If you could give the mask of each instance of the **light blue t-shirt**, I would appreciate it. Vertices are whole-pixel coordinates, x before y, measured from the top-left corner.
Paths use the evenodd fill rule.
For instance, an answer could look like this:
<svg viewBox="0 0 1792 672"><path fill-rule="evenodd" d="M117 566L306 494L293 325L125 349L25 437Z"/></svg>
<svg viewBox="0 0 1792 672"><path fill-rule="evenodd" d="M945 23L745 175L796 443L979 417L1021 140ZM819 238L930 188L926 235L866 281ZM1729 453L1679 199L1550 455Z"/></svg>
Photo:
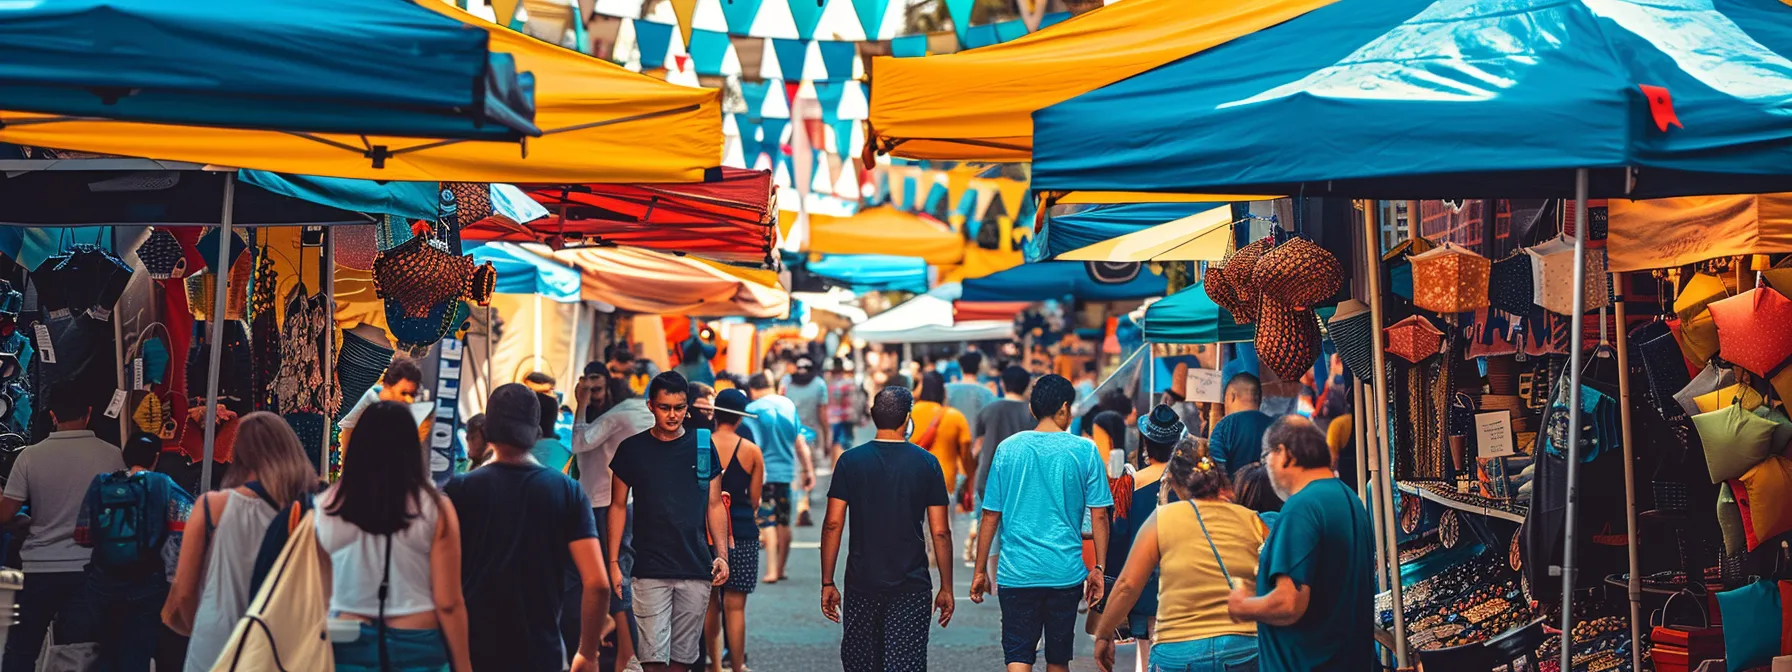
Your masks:
<svg viewBox="0 0 1792 672"><path fill-rule="evenodd" d="M1062 588L1081 584L1089 576L1082 559L1082 525L1088 509L1113 505L1102 458L1092 441L1064 432L1022 431L1003 441L995 453L982 508L1003 514L1000 529L1002 551L996 577L999 588Z"/></svg>
<svg viewBox="0 0 1792 672"><path fill-rule="evenodd" d="M746 407L746 412L754 416L743 420L743 425L750 427L755 441L762 450L765 467L765 483L789 484L795 480L795 468L797 457L795 450L796 440L800 430L796 406L790 399L774 394L753 401Z"/></svg>

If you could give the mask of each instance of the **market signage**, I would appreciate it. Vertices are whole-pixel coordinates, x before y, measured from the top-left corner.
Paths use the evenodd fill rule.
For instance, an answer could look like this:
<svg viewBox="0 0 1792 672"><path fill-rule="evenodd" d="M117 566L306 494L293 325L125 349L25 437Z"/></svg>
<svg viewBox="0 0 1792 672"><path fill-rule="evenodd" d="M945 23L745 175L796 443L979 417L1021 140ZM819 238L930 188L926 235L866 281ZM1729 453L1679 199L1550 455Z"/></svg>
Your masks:
<svg viewBox="0 0 1792 672"><path fill-rule="evenodd" d="M453 474L457 448L458 410L464 346L459 339L449 336L439 341L439 354L435 395L437 401L430 436L429 470L438 485L444 484Z"/></svg>

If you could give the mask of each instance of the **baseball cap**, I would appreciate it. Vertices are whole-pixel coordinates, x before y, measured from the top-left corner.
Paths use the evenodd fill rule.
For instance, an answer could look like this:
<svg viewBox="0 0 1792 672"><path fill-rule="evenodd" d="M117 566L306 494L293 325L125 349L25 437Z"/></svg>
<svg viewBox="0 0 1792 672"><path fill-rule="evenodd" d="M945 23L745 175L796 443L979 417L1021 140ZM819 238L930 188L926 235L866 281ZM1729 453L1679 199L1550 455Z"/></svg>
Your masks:
<svg viewBox="0 0 1792 672"><path fill-rule="evenodd" d="M541 406L537 393L520 383L510 383L498 387L491 393L486 409L486 437L489 442L524 448L532 447L540 437Z"/></svg>
<svg viewBox="0 0 1792 672"><path fill-rule="evenodd" d="M749 400L746 394L738 389L726 389L718 392L715 396L712 409L745 417L757 417L746 412Z"/></svg>

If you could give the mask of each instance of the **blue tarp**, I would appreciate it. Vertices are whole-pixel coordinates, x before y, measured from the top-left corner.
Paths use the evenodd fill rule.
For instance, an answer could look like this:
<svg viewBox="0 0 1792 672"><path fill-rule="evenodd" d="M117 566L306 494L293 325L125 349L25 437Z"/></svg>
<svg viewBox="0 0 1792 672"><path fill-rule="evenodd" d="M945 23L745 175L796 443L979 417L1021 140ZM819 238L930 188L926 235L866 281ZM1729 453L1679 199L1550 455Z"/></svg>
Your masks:
<svg viewBox="0 0 1792 672"><path fill-rule="evenodd" d="M876 255L842 255L826 255L821 259L807 262L806 266L809 271L819 276L841 283L856 292L871 291L902 291L922 293L928 290L928 271L924 260L916 258Z"/></svg>
<svg viewBox="0 0 1792 672"><path fill-rule="evenodd" d="M1034 113L1034 188L1270 194L1367 198L1572 197L1575 168L1590 168L1592 197L1621 196L1633 176L1635 197L1714 193L1759 193L1792 190L1792 41L1792 10L1773 0L1344 0ZM1682 126L1660 130L1643 86L1663 87Z"/></svg>
<svg viewBox="0 0 1792 672"><path fill-rule="evenodd" d="M1064 215L1056 215L1046 218L1024 249L1028 263L1050 260L1061 254L1172 221L1217 207L1230 207L1227 203L1204 202L1200 203L1150 203L1097 205Z"/></svg>
<svg viewBox="0 0 1792 672"><path fill-rule="evenodd" d="M8 110L132 121L269 130L499 140L535 134L532 77L517 74L511 55L488 53L488 34L410 1L325 0L254 2L232 0L59 0L0 3L0 106Z"/></svg>
<svg viewBox="0 0 1792 672"><path fill-rule="evenodd" d="M290 175L243 169L239 174L240 180L278 194L352 211L390 215L412 220L434 220L438 218L439 182L378 182L370 180ZM519 189L509 184L492 184L490 193L493 212L519 223L526 223L548 216L547 210Z"/></svg>
<svg viewBox="0 0 1792 672"><path fill-rule="evenodd" d="M1166 288L1165 278L1137 265L1122 265L1136 268L1137 274L1120 283L1105 282L1092 276L1084 262L1044 262L1024 264L981 278L963 280L962 301L1037 301L1069 297L1089 301L1101 301L1139 299L1164 295Z"/></svg>
<svg viewBox="0 0 1792 672"><path fill-rule="evenodd" d="M1175 293L1149 306L1146 310L1143 326L1146 340L1151 343L1188 344L1239 342L1251 342L1255 335L1255 326L1250 324L1240 325L1235 323L1232 315L1209 298L1203 285L1197 284Z"/></svg>
<svg viewBox="0 0 1792 672"><path fill-rule="evenodd" d="M539 294L548 299L564 303L579 301L582 283L579 272L570 266L540 256L511 243L489 243L471 247L467 252L479 263L492 262L497 272L496 292L508 294Z"/></svg>

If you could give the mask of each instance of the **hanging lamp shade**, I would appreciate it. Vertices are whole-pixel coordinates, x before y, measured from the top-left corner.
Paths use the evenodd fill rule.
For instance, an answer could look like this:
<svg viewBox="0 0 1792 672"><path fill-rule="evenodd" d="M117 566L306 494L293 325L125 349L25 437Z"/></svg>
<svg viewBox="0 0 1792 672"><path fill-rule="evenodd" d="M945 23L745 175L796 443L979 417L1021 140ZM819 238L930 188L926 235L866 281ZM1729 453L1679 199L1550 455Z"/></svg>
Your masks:
<svg viewBox="0 0 1792 672"><path fill-rule="evenodd" d="M1395 355L1411 363L1417 363L1438 353L1442 344L1443 332L1421 315L1413 315L1391 326L1386 329L1386 348L1388 353Z"/></svg>
<svg viewBox="0 0 1792 672"><path fill-rule="evenodd" d="M1327 323L1327 334L1347 368L1359 381L1368 382L1373 378L1373 329L1372 314L1367 304L1355 299L1350 299L1339 305L1335 313Z"/></svg>
<svg viewBox="0 0 1792 672"><path fill-rule="evenodd" d="M1283 380L1299 380L1306 371L1312 368L1320 353L1320 333L1318 323L1311 310L1314 305L1336 293L1342 282L1342 266L1331 253L1313 242L1303 238L1293 238L1267 251L1257 260L1250 285L1258 295L1258 330L1255 342L1261 362Z"/></svg>
<svg viewBox="0 0 1792 672"><path fill-rule="evenodd" d="M1574 314L1573 299L1575 257L1573 244L1564 238L1559 237L1527 250L1532 258L1535 303L1552 312L1563 315ZM1590 312L1608 306L1611 301L1604 248L1586 248L1584 258L1584 310Z"/></svg>
<svg viewBox="0 0 1792 672"><path fill-rule="evenodd" d="M1469 249L1453 243L1446 243L1429 251L1411 256L1414 289L1413 304L1419 308L1445 314L1468 312L1488 307L1491 263L1487 258Z"/></svg>
<svg viewBox="0 0 1792 672"><path fill-rule="evenodd" d="M1723 358L1757 375L1766 376L1792 355L1792 301L1772 288L1756 288L1733 297L1709 304L1708 309L1716 326L1720 352Z"/></svg>

